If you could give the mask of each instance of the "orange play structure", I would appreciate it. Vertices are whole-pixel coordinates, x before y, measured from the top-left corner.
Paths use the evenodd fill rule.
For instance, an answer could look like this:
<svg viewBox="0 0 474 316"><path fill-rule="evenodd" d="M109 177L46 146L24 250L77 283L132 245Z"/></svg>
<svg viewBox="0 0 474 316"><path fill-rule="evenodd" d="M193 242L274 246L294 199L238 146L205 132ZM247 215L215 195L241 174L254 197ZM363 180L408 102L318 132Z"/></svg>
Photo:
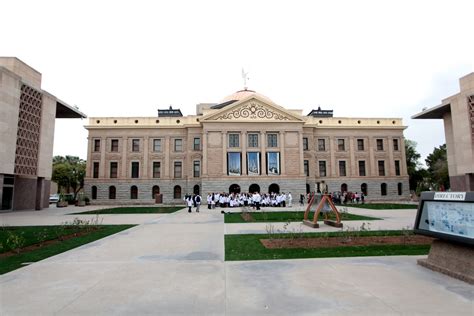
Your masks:
<svg viewBox="0 0 474 316"><path fill-rule="evenodd" d="M323 212L325 217L324 222L325 224L330 225L336 227L343 227L341 220L340 214L332 201L330 195L326 194L318 195L320 194L311 194L304 216L303 224L315 228L319 228L319 224L317 223L318 219L320 213ZM321 197L317 205L314 215L312 222L308 219L311 208L318 198ZM327 215L330 210L334 212L336 217L336 221L329 220Z"/></svg>

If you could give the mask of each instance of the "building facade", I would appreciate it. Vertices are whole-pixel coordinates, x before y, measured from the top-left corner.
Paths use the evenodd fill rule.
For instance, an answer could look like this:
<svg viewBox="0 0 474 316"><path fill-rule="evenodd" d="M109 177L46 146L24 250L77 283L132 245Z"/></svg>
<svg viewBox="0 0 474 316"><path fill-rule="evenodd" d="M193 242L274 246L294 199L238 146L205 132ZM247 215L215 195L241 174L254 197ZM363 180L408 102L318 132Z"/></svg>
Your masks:
<svg viewBox="0 0 474 316"><path fill-rule="evenodd" d="M52 169L52 162L55 118L79 118L86 116L49 93L41 89L41 74L17 58L13 57L0 57L0 190L1 210L41 209L49 206L49 198Z"/></svg>
<svg viewBox="0 0 474 316"><path fill-rule="evenodd" d="M409 196L408 178L407 174L402 120L394 118L356 118L332 117L332 111L314 110L304 117L301 110L290 110L277 105L268 98L251 90L241 90L225 98L219 103L197 104L197 115L183 116L179 110L160 110L157 117L92 117L85 128L89 131L87 168L85 191L96 204L155 203L156 194L161 194L163 204L182 203L183 196L188 193L229 192L292 192L293 196L316 190L364 192L369 200L407 200Z"/></svg>
<svg viewBox="0 0 474 316"><path fill-rule="evenodd" d="M443 119L444 125L447 151L448 165L448 169L450 180L450 186L453 191L474 191L474 73L471 73L459 79L460 87L460 92L443 100L440 105L433 107L413 116L414 119Z"/></svg>

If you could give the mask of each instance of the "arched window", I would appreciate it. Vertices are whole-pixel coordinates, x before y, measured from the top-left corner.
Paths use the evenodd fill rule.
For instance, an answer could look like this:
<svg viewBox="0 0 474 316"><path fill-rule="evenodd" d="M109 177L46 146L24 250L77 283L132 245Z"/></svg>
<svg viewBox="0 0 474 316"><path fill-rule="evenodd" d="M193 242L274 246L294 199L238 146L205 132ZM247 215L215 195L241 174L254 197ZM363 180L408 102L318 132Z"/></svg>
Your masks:
<svg viewBox="0 0 474 316"><path fill-rule="evenodd" d="M254 183L255 184L250 185L249 188L249 193L260 192L260 187L259 185Z"/></svg>
<svg viewBox="0 0 474 316"><path fill-rule="evenodd" d="M152 192L152 199L155 199L157 194L161 193L160 192L160 187L156 185L154 187L153 185Z"/></svg>
<svg viewBox="0 0 474 316"><path fill-rule="evenodd" d="M137 186L132 186L130 192L130 199L137 199L138 197L138 190Z"/></svg>
<svg viewBox="0 0 474 316"><path fill-rule="evenodd" d="M110 186L109 189L109 199L116 199L116 187L114 186Z"/></svg>
<svg viewBox="0 0 474 316"><path fill-rule="evenodd" d="M381 194L382 196L386 196L387 194L387 185L386 183L382 183L381 186Z"/></svg>
<svg viewBox="0 0 474 316"><path fill-rule="evenodd" d="M347 192L348 188L347 189L347 184L345 183L344 182L341 186L341 192Z"/></svg>
<svg viewBox="0 0 474 316"><path fill-rule="evenodd" d="M181 187L177 185L177 186L174 187L174 199L181 199Z"/></svg>
<svg viewBox="0 0 474 316"><path fill-rule="evenodd" d="M268 192L271 193L275 193L279 194L280 192L280 188L278 184L274 183L272 183L269 187Z"/></svg>
<svg viewBox="0 0 474 316"><path fill-rule="evenodd" d="M200 189L199 185L194 185L193 189L193 193L197 195L201 194L200 193Z"/></svg>
<svg viewBox="0 0 474 316"><path fill-rule="evenodd" d="M368 194L367 184L366 183L362 183L361 186L361 191L366 197Z"/></svg>
<svg viewBox="0 0 474 316"><path fill-rule="evenodd" d="M229 189L229 193L240 193L241 191L241 189L239 185L237 184L233 184L231 185L230 185Z"/></svg>
<svg viewBox="0 0 474 316"><path fill-rule="evenodd" d="M92 186L91 189L91 197L93 200L97 199L97 188L96 186Z"/></svg>
<svg viewBox="0 0 474 316"><path fill-rule="evenodd" d="M398 189L398 195L402 195L402 190L403 186L402 188L402 183L398 183L397 187Z"/></svg>

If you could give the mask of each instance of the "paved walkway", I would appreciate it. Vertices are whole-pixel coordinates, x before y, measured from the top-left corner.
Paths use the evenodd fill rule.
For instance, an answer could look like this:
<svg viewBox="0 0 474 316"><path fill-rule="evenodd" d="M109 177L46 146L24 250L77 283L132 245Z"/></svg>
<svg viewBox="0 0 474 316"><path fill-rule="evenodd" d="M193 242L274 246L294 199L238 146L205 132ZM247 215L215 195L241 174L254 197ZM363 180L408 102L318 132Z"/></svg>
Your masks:
<svg viewBox="0 0 474 316"><path fill-rule="evenodd" d="M416 264L417 257L384 257L224 262L224 230L231 230L231 226L242 224L223 225L223 216L215 211L204 210L200 213L189 214L183 210L172 214L131 216L142 225L0 276L0 315L150 315L345 315L389 315L406 314L473 315L473 286L421 267ZM0 214L2 224L49 222L42 217L49 211L50 224L64 222L64 209L52 209L39 212L24 212ZM105 223L120 222L130 215L113 216L108 215L103 217Z"/></svg>

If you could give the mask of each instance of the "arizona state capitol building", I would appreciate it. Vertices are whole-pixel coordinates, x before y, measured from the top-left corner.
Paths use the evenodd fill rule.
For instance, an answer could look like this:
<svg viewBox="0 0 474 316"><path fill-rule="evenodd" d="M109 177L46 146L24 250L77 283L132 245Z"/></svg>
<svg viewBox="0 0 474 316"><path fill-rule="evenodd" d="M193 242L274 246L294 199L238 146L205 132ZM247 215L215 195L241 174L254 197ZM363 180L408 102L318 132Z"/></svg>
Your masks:
<svg viewBox="0 0 474 316"><path fill-rule="evenodd" d="M254 91L245 89L226 97L219 103L198 103L196 115L185 116L177 109L158 110L158 117L93 117L85 127L89 131L87 169L85 190L95 204L140 203L154 203L158 200L168 204L181 203L186 193L231 192L291 192L295 199L299 194L326 188L329 192L340 191L364 192L369 200L405 200L409 198L409 189L403 132L405 128L400 118L359 118L333 117L332 111L317 109L304 116L301 110L290 110L276 104L266 97Z"/></svg>

